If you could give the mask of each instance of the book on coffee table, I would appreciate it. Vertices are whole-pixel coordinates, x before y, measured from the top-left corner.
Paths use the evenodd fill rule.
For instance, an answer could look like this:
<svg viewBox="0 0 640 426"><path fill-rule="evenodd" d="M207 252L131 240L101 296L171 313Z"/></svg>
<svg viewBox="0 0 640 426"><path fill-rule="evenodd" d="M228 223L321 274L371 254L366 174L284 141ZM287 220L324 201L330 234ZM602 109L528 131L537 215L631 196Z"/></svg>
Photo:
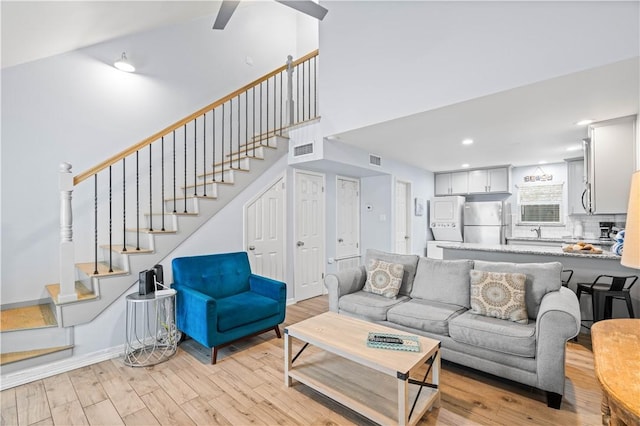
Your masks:
<svg viewBox="0 0 640 426"><path fill-rule="evenodd" d="M420 344L417 336L395 334L389 333L373 332L369 332L367 340L367 346L373 348L388 349L401 351L420 352Z"/></svg>

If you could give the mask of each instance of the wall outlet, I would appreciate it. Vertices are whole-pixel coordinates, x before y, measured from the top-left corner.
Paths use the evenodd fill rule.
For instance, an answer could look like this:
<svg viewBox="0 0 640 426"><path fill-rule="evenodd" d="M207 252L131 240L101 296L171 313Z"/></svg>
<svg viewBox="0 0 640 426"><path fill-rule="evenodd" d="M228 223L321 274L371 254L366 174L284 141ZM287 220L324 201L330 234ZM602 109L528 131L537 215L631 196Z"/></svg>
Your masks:
<svg viewBox="0 0 640 426"><path fill-rule="evenodd" d="M335 259L333 258L328 258L328 264L332 264L335 263Z"/></svg>

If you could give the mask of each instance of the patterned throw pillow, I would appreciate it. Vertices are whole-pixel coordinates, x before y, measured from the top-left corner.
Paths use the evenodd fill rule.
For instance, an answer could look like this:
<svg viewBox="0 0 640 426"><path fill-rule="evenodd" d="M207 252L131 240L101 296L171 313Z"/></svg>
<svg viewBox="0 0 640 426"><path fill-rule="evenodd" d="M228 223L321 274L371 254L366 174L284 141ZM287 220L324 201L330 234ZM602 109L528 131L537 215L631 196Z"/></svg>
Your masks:
<svg viewBox="0 0 640 426"><path fill-rule="evenodd" d="M471 294L470 301L472 313L516 322L524 324L528 324L528 317L525 300L525 285L526 275L519 273L506 273L490 272L475 270L470 270L471 286Z"/></svg>
<svg viewBox="0 0 640 426"><path fill-rule="evenodd" d="M395 298L399 291L401 285L404 272L404 268L402 264L392 263L387 262L377 259L370 259L366 267L367 273L366 281L363 290L390 298Z"/></svg>

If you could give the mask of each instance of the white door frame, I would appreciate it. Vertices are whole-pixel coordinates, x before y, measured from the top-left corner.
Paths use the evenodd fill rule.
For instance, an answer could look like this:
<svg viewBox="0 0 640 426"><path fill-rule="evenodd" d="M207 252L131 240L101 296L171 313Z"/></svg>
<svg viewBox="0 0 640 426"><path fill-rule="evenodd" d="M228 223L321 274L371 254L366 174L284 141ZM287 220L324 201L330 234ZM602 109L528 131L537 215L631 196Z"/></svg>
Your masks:
<svg viewBox="0 0 640 426"><path fill-rule="evenodd" d="M243 246L245 250L248 250L247 231L246 227L247 223L247 211L248 207L268 192L270 188L282 179L283 185L283 196L284 198L282 211L283 215L282 219L283 223L282 230L283 228L283 250L282 263L283 261L282 269L284 277L286 278L287 272L287 226L287 185L286 172L283 172L273 179L255 195L243 205Z"/></svg>
<svg viewBox="0 0 640 426"><path fill-rule="evenodd" d="M326 188L326 175L322 173L310 171L303 169L299 169L293 168L294 177L293 180L295 186L298 174L305 174L317 176L322 178L322 184L323 188L322 195L322 226L323 226L321 247L322 259L326 258L326 191L323 189ZM293 224L292 239L291 241L292 247L295 247L297 238L296 231L299 219L297 213L297 188L293 190L293 209L294 213ZM293 248L293 263L294 301L298 302L298 283L296 279L298 275L296 269L298 266L298 251ZM326 266L324 260L321 263L322 278L326 277ZM323 285L321 294L326 294L326 289Z"/></svg>

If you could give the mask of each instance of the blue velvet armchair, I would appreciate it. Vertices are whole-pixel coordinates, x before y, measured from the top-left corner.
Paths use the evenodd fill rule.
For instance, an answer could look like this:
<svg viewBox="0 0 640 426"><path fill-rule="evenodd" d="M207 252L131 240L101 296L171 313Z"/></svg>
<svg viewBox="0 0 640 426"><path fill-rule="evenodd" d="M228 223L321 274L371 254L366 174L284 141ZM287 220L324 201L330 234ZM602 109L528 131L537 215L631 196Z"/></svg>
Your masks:
<svg viewBox="0 0 640 426"><path fill-rule="evenodd" d="M251 273L247 253L237 252L176 258L172 261L173 281L172 287L177 291L176 304L177 328L201 344L212 349L211 363L216 364L218 349L240 339L257 335L274 329L278 338L282 338L278 325L284 321L286 305L286 283L256 275Z"/></svg>

